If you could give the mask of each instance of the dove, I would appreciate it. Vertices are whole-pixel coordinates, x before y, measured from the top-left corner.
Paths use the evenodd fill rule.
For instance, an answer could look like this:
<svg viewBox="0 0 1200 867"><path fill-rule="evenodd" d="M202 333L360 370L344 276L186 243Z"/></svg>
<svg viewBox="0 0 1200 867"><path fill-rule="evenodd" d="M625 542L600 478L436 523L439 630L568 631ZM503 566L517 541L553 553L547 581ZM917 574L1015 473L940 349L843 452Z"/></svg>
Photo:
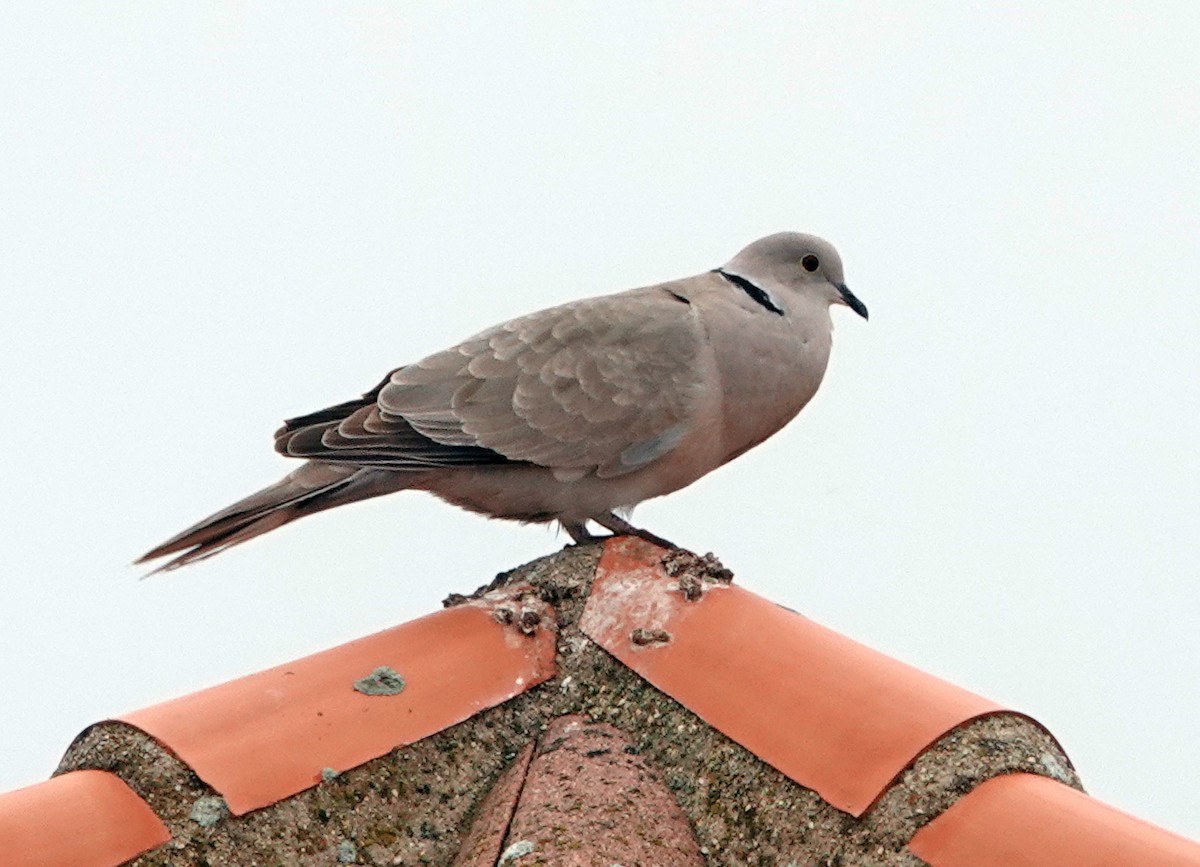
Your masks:
<svg viewBox="0 0 1200 867"><path fill-rule="evenodd" d="M622 517L643 501L680 490L767 439L794 418L815 395L826 371L832 340L831 305L844 305L866 319L868 309L847 287L839 254L829 242L809 234L782 232L753 241L722 267L683 279L562 304L494 326L450 348L394 370L360 398L287 420L275 433L275 451L304 462L278 482L214 514L147 552L138 563L177 555L154 571L174 569L209 557L312 513L402 490L425 490L452 504L492 517L527 523L557 522L577 544L594 539L589 522L620 535L636 535L670 545Z"/></svg>

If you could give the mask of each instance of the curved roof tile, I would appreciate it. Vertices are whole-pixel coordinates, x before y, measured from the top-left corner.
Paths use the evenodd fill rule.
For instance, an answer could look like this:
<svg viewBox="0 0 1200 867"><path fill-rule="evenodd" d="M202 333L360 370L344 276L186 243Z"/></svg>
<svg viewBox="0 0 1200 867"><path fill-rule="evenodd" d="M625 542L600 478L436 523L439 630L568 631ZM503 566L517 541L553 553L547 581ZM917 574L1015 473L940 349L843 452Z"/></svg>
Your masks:
<svg viewBox="0 0 1200 867"><path fill-rule="evenodd" d="M908 849L934 867L1110 867L1114 865L1136 865L1140 867L1200 867L1200 845L1127 814L1047 777L1021 773L992 778L965 796L913 836Z"/></svg>
<svg viewBox="0 0 1200 867"><path fill-rule="evenodd" d="M721 583L710 584L697 601L689 601L678 580L668 576L662 564L664 551L638 539L620 538L607 543L581 624L583 631L629 667L754 754L845 812L859 817L915 758L950 730L980 716L1004 711L999 705L872 650L744 589Z"/></svg>
<svg viewBox="0 0 1200 867"><path fill-rule="evenodd" d="M0 794L0 851L5 867L115 867L172 839L167 828L149 806L115 775L104 771L84 770L65 774L26 788Z"/></svg>
<svg viewBox="0 0 1200 867"><path fill-rule="evenodd" d="M1049 735L986 700L881 655L749 592L728 585L729 575L713 560L622 538L607 542L597 571L594 550L570 549L517 570L447 610L297 661L126 716L124 720L156 738L226 798L234 815L264 807L314 786L326 770L343 771L446 728L554 676L557 639L563 679L532 696L294 800L290 806L208 824L195 813L207 793L181 764L145 769L136 763L160 752L126 726L100 726L76 743L62 767L119 767L171 822L177 838L152 861L233 863L253 844L259 861L317 852L324 859L458 857L457 865L519 863L525 853L567 864L604 854L623 863L699 863L699 851L764 852L807 863L869 850L882 863L907 863L916 854L935 867L1107 867L1113 865L1200 867L1200 846L1132 818L1049 779L1011 772L1041 768L1075 782L1056 748L1036 760L1023 758L1053 745ZM111 867L169 840L168 829L124 783L105 771L75 771L0 797L0 862L15 867ZM482 797L510 750L520 755L490 794ZM698 743L709 744L716 759L688 765ZM865 812L917 757L919 764L870 812ZM649 688L598 649L603 648L662 692ZM425 778L402 797L396 779ZM758 758L730 745L707 727L719 729ZM315 837L309 824L314 807L323 828ZM960 798L969 783L1003 772ZM557 714L583 711L597 722ZM762 766L771 764L808 792ZM347 815L328 807L354 801ZM624 721L631 740L609 723ZM663 691L700 717L681 711Z"/></svg>
<svg viewBox="0 0 1200 867"><path fill-rule="evenodd" d="M516 622L504 626L486 601L438 612L364 638L295 661L120 717L163 743L224 797L232 813L239 815L267 805L317 784L324 770L343 771L439 731L525 691L553 675L555 647L551 630L526 628L533 634L524 634Z"/></svg>
<svg viewBox="0 0 1200 867"><path fill-rule="evenodd" d="M454 865L458 867L489 867L498 863L518 866L527 854L531 863L562 865L670 865L674 867L702 867L706 863L686 816L655 768L642 757L622 729L577 715L564 715L549 722L537 741L537 747L521 755L487 798Z"/></svg>

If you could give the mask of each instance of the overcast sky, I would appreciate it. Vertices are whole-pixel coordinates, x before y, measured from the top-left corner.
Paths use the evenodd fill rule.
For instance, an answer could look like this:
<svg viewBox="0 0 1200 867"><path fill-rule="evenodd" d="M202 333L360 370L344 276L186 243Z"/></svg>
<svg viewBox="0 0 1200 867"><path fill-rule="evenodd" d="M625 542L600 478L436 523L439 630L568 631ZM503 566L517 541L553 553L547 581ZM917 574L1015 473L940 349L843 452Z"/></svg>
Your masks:
<svg viewBox="0 0 1200 867"><path fill-rule="evenodd" d="M414 492L306 519L195 568L141 582L129 561L184 526L286 472L269 437L281 419L361 394L389 370L511 316L571 299L696 273L722 263L749 240L784 228L815 232L839 245L850 286L871 308L869 324L837 308L834 353L821 393L785 432L686 490L640 507L636 521L699 552L714 550L747 586L874 647L1040 719L1059 737L1095 796L1182 833L1200 837L1200 456L1200 91L1200 18L1193 4L904 4L583 4L4 4L0 9L0 339L6 494L0 507L0 791L45 779L74 735L91 722L332 646L434 610L442 599L564 543L551 529L489 522Z"/></svg>

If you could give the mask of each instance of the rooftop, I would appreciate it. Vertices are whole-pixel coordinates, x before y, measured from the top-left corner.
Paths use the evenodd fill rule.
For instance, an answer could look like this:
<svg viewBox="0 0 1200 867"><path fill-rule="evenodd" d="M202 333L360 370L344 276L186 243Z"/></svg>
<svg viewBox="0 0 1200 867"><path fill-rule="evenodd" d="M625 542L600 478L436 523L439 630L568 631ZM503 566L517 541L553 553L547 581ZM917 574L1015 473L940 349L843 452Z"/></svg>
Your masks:
<svg viewBox="0 0 1200 867"><path fill-rule="evenodd" d="M213 864L532 865L983 865L1200 865L1200 846L1089 798L1059 742L1036 721L869 649L736 585L716 560L622 538L562 551L507 573L470 595L452 595L441 611L348 644L95 725L76 738L51 781L0 795L0 850L14 867Z"/></svg>

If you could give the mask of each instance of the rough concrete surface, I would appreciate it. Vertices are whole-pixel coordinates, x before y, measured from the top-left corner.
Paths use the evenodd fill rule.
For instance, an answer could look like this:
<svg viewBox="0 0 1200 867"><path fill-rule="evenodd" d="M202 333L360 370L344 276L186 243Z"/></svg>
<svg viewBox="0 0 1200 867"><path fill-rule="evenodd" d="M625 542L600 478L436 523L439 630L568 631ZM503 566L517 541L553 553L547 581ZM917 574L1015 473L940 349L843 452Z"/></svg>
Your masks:
<svg viewBox="0 0 1200 867"><path fill-rule="evenodd" d="M121 724L102 724L86 731L68 751L58 772L87 767L114 771L150 803L172 830L173 842L132 862L139 867L166 865L324 865L347 863L382 865L451 865L488 791L505 769L556 717L571 713L617 727L632 740L631 751L657 770L694 829L708 865L819 865L825 867L920 865L904 848L914 831L979 783L1003 772L1022 771L1050 775L1078 787L1072 766L1051 737L1026 718L1008 713L980 720L950 733L916 761L860 820L840 812L725 737L596 646L576 628L600 553L600 545L571 547L502 575L485 589L526 582L557 613L558 676L509 701L438 734L346 772L268 808L203 827L190 817L197 799L216 794L150 738ZM694 568L698 580L727 580L714 561L681 562L676 554L670 568L683 574ZM532 852L509 855L513 867L539 863ZM446 603L459 604L469 597L453 596Z"/></svg>

